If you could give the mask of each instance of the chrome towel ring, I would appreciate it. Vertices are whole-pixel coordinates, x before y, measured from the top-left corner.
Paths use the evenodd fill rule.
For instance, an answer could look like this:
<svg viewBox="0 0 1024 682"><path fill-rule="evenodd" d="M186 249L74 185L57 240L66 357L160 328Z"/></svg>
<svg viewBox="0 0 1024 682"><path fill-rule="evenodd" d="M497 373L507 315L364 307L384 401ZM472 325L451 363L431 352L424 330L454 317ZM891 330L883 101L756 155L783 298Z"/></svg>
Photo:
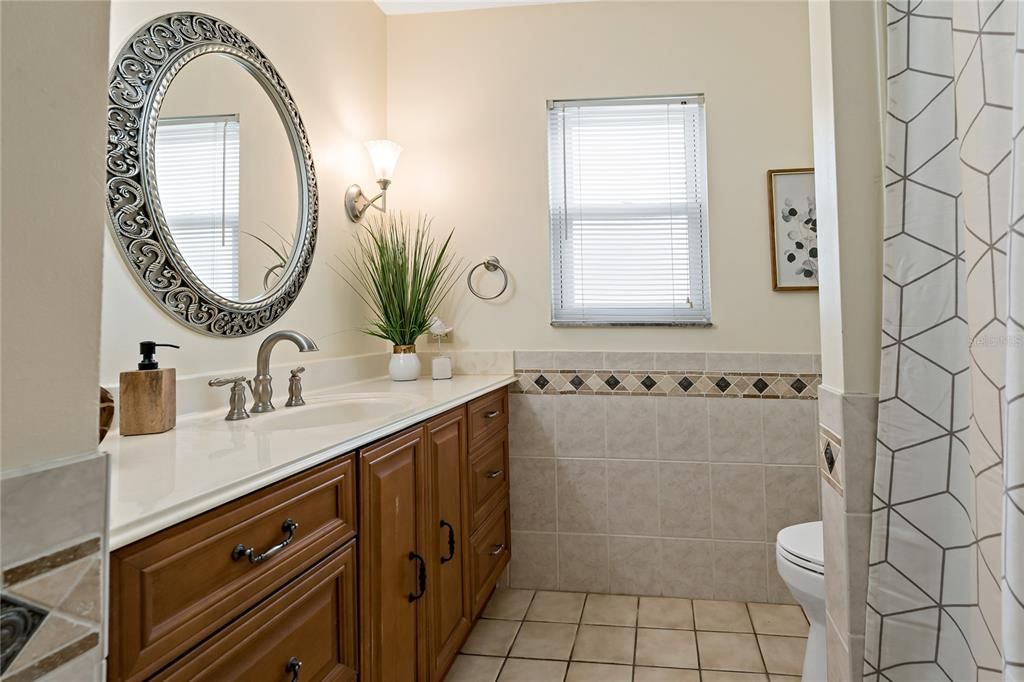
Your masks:
<svg viewBox="0 0 1024 682"><path fill-rule="evenodd" d="M501 264L497 257L492 256L472 267L467 275L467 285L473 295L483 300L492 300L498 298L507 290L509 282L509 278L507 270ZM500 271L503 277L503 283L501 289L495 294L491 296L487 296L483 295L476 290L472 283L472 278L475 271L482 266L489 272Z"/></svg>

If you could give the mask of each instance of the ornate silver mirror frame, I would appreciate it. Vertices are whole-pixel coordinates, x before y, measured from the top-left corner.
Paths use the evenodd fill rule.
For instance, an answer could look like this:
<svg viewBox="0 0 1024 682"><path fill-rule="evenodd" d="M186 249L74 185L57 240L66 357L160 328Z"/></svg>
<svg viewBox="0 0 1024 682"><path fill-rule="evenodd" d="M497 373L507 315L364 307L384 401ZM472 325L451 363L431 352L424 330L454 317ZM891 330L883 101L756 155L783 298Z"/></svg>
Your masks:
<svg viewBox="0 0 1024 682"><path fill-rule="evenodd" d="M163 311L189 328L208 335L234 337L254 334L279 319L294 301L306 279L312 260L317 236L318 198L315 170L305 128L289 90L269 60L250 39L229 24L208 15L188 13L164 15L146 24L127 41L115 60L109 75L106 174L107 200L112 234L133 275ZM191 60L205 54L222 54L232 57L255 77L275 104L289 136L298 175L300 215L295 249L278 284L258 299L245 302L232 301L214 292L195 275L175 245L161 207L155 171L154 153L160 105L175 75Z"/></svg>

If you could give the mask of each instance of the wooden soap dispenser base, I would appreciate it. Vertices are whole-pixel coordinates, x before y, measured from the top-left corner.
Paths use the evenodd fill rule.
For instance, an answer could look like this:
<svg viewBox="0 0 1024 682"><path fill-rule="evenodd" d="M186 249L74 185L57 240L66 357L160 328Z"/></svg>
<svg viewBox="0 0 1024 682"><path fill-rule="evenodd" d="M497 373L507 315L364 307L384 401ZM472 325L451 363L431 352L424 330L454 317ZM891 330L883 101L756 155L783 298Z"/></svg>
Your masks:
<svg viewBox="0 0 1024 682"><path fill-rule="evenodd" d="M176 421L176 370L172 368L160 369L155 358L156 347L180 348L173 344L159 344L152 341L144 341L139 344L139 351L142 356L137 371L122 372L120 376L119 397L119 433L125 436L163 433L175 427Z"/></svg>

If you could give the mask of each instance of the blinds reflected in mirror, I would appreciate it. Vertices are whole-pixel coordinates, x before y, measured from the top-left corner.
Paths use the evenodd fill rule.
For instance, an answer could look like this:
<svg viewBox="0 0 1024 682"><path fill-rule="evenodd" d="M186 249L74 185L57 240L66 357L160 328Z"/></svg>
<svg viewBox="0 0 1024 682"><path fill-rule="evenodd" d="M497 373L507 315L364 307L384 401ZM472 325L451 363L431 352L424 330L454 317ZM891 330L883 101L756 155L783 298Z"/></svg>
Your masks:
<svg viewBox="0 0 1024 682"><path fill-rule="evenodd" d="M199 279L218 294L232 300L239 300L239 260L240 218L239 214L240 130L238 116L231 115L173 118L161 118L157 125L155 160L161 203L167 224L183 257Z"/></svg>
<svg viewBox="0 0 1024 682"><path fill-rule="evenodd" d="M681 97L558 101L549 104L549 162L553 324L660 324L710 322L707 267L706 165L703 97Z"/></svg>

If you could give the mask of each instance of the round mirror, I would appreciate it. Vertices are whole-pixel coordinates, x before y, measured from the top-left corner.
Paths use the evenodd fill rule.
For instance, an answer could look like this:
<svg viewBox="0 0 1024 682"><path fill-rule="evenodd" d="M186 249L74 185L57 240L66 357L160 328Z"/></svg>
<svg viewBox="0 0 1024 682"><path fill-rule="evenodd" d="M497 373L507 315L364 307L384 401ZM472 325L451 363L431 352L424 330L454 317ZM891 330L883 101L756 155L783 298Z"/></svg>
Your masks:
<svg viewBox="0 0 1024 682"><path fill-rule="evenodd" d="M306 277L315 244L317 205L315 176L305 131L291 95L267 58L240 31L214 18L199 14L173 14L156 19L136 33L123 48L111 71L108 116L107 192L113 233L135 277L166 312L193 329L212 335L239 336L257 332L281 316L296 297Z"/></svg>
<svg viewBox="0 0 1024 682"><path fill-rule="evenodd" d="M258 300L282 281L299 235L301 214L298 197L299 177L285 124L260 84L232 57L207 53L185 65L171 83L161 105L156 132L155 157L156 179L166 225L189 270L212 290L227 299L240 302Z"/></svg>

